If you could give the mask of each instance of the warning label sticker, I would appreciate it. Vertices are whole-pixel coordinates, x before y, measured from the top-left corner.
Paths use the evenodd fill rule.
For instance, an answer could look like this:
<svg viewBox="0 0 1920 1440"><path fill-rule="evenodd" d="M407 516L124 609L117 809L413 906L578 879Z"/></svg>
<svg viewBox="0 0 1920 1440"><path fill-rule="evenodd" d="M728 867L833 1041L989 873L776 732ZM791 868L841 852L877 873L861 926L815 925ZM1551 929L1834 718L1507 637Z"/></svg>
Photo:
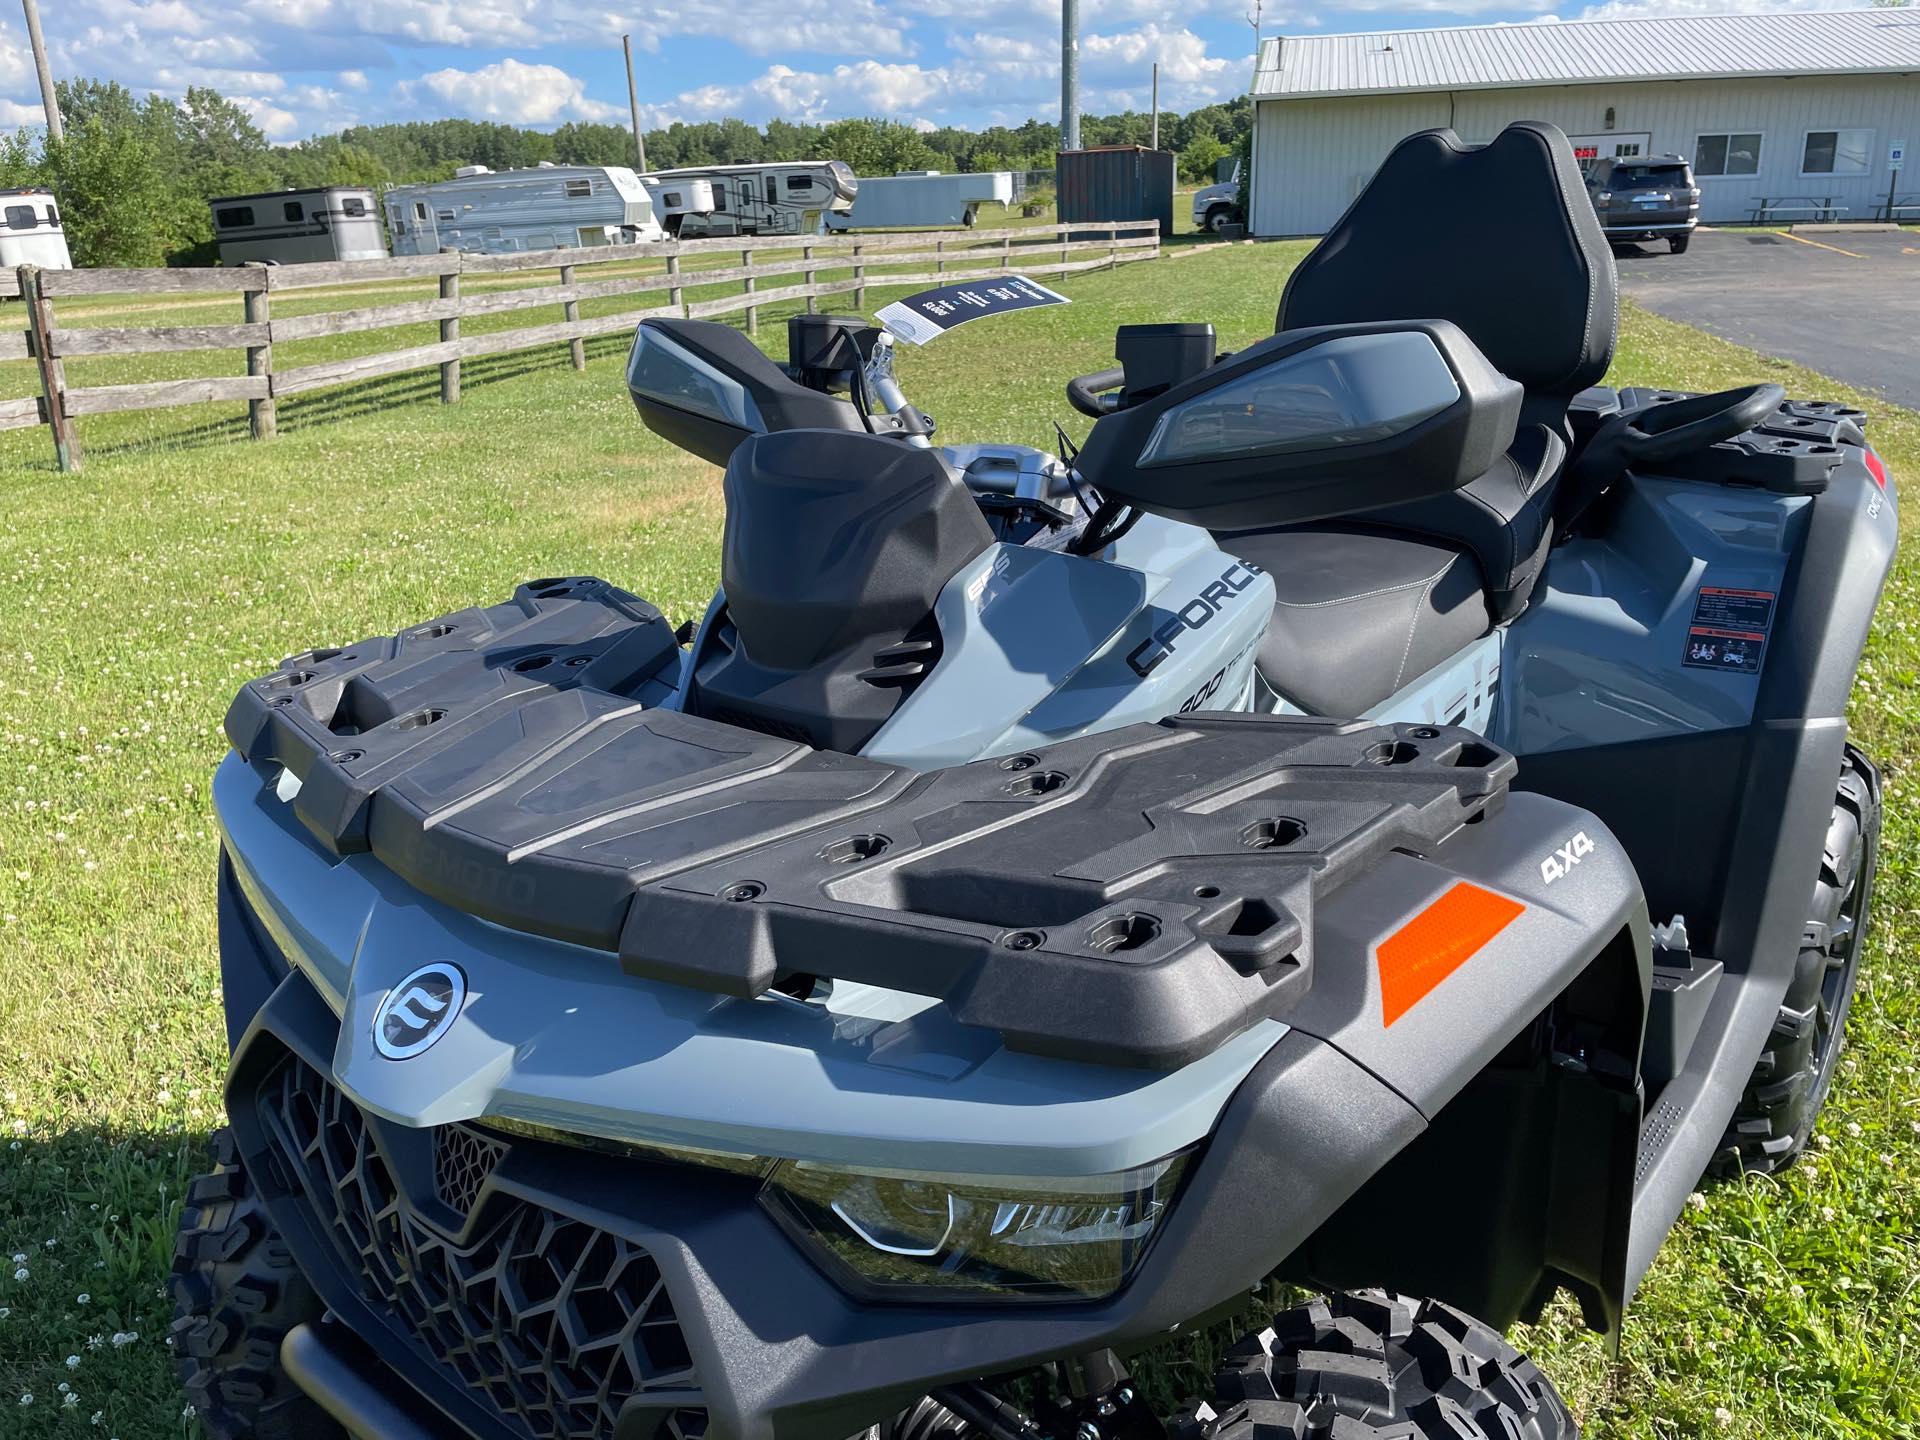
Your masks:
<svg viewBox="0 0 1920 1440"><path fill-rule="evenodd" d="M1687 636L1683 664L1690 667L1755 674L1759 673L1777 600L1776 592L1718 587L1702 587L1697 595L1695 611Z"/></svg>

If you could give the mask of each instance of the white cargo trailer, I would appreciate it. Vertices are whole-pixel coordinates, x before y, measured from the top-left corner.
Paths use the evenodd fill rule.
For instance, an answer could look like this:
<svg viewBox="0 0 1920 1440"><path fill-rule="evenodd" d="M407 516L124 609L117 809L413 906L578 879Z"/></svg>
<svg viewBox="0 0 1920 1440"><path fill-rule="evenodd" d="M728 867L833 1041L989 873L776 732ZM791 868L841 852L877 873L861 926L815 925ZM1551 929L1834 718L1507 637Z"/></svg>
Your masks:
<svg viewBox="0 0 1920 1440"><path fill-rule="evenodd" d="M55 197L47 191L36 189L0 189L0 268L31 264L44 269L71 269L72 264Z"/></svg>
<svg viewBox="0 0 1920 1440"><path fill-rule="evenodd" d="M495 172L483 166L463 166L448 182L392 187L384 195L394 254L433 254L444 248L488 254L650 242L663 238L647 190L629 167L567 166L544 163L536 167Z"/></svg>
<svg viewBox="0 0 1920 1440"><path fill-rule="evenodd" d="M209 203L221 264L230 265L253 263L283 264L385 258L387 251L374 192L364 187L326 187L266 192L212 199Z"/></svg>
<svg viewBox="0 0 1920 1440"><path fill-rule="evenodd" d="M643 179L669 232L680 238L744 235L786 235L818 232L822 217L842 214L854 204L859 183L850 167L839 160L694 167L648 173ZM665 202L670 193L679 197L673 206ZM697 208L700 198L709 202L706 210ZM702 185L711 193L705 197L698 193Z"/></svg>
<svg viewBox="0 0 1920 1440"><path fill-rule="evenodd" d="M974 225L981 203L1009 205L1015 197L1014 177L1010 171L951 174L936 172L902 172L890 177L862 177L851 211L845 214L831 213L824 218L830 230L897 228L948 228Z"/></svg>

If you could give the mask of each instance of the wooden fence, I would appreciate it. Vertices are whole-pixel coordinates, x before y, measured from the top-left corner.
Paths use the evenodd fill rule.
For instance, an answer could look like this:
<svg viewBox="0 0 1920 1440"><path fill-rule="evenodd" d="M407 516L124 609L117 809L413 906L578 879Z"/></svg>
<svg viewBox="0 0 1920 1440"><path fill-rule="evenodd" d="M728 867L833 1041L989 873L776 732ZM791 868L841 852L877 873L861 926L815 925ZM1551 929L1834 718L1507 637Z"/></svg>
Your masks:
<svg viewBox="0 0 1920 1440"><path fill-rule="evenodd" d="M455 252L364 261L201 269L0 270L0 300L19 298L25 327L0 330L0 360L37 360L41 395L0 400L0 429L47 424L62 472L82 468L76 420L88 415L244 399L254 439L274 436L278 398L403 372L438 367L442 403L459 400L462 360L565 343L575 368L584 368L586 339L628 331L647 316L709 317L742 312L749 334L756 330L760 307L803 300L810 312L826 297L850 293L856 310L864 310L866 289L934 284L1011 274L1060 275L1159 257L1159 235L1153 221L856 236L745 237L492 255ZM55 312L59 299L124 295L232 296L242 312L229 324L131 326L63 326ZM244 352L244 373L85 387L69 386L64 362L75 357L227 350ZM438 322L438 342L277 369L275 344L423 323ZM438 282L434 297L353 307L351 291L337 294L346 307L275 318L272 299L295 292L384 281ZM557 307L562 319L462 337L462 318ZM553 282L462 293L462 278L556 271ZM580 301L663 292L665 303L582 318ZM687 291L736 283L740 292L689 301ZM665 261L657 273L604 274L646 261ZM762 289L760 281L795 276L801 281ZM738 265L710 264L725 251L739 255Z"/></svg>

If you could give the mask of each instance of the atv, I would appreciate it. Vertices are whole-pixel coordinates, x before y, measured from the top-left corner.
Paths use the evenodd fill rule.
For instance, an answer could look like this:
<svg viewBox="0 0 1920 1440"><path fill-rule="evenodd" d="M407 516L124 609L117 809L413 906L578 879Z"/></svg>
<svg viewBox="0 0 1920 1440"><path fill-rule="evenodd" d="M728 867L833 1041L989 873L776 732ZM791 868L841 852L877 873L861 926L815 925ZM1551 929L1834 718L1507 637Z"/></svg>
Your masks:
<svg viewBox="0 0 1920 1440"><path fill-rule="evenodd" d="M1845 704L1896 540L1895 496L1856 411L1758 385L1713 396L1602 387L1616 340L1615 270L1564 135L1524 123L1475 148L1442 129L1406 139L1284 289L1273 337L1222 356L1207 325L1126 327L1112 369L1068 387L1093 424L1082 447L944 446L893 375L891 335L856 318L796 316L785 367L725 326L650 318L637 330L627 380L645 424L726 468L722 589L685 627L605 580L563 575L387 636L294 656L234 699L215 790L230 1125L185 1205L172 1282L186 1391L212 1436L469 1436L479 1440L1479 1440L1574 1436L1569 1407L1501 1332L1563 1292L1609 1337L1701 1174L1779 1169L1805 1146L1834 1068L1869 913L1882 804L1875 767L1846 741ZM1246 1336L1190 1409L1155 1409L1129 1367L1151 1346L1237 1310L1267 1277L1325 1295ZM1496 208L1521 239L1491 254L1477 237Z"/></svg>

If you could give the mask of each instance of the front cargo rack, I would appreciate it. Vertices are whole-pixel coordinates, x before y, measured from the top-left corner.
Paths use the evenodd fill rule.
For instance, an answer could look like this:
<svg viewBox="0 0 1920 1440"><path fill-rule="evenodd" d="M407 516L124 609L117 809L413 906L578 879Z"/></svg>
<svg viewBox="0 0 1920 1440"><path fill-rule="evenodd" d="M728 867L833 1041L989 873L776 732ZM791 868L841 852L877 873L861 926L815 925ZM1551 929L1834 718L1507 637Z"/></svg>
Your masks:
<svg viewBox="0 0 1920 1440"><path fill-rule="evenodd" d="M1295 1002L1312 985L1315 905L1392 850L1425 854L1500 803L1517 767L1511 755L1459 728L1203 713L1087 736L928 773L809 746L671 709L680 650L658 610L601 580L565 579L523 584L505 604L470 610L340 650L307 652L241 690L226 719L233 748L268 777L280 766L301 780L290 806L318 842L336 854L369 853L426 894L496 924L610 952L630 974L736 997L812 994L820 981L856 981L938 999L963 1023L991 1028L1013 1049L1104 1063L1174 1069Z"/></svg>

